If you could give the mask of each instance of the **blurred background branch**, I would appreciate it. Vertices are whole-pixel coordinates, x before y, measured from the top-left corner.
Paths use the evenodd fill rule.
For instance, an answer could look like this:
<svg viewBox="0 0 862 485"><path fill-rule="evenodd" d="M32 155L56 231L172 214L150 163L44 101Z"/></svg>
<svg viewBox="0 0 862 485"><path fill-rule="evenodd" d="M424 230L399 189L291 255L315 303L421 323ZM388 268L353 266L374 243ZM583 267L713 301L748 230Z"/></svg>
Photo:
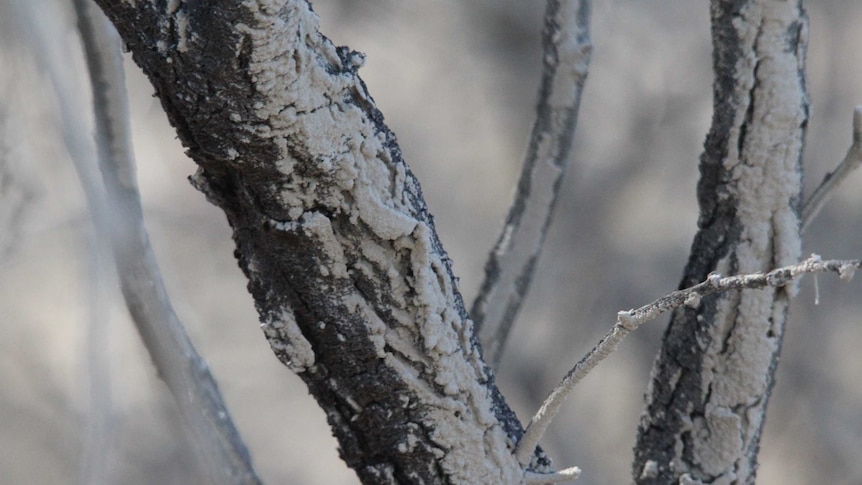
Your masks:
<svg viewBox="0 0 862 485"><path fill-rule="evenodd" d="M805 231L829 199L840 186L862 163L862 106L857 106L853 112L852 133L852 143L846 155L833 172L827 173L822 182L809 197L803 206L801 216L801 233Z"/></svg>
<svg viewBox="0 0 862 485"><path fill-rule="evenodd" d="M103 244L110 243L111 249L101 247L100 254L112 252L124 297L133 321L148 351L159 376L169 388L194 438L194 448L201 464L202 476L207 482L228 484L261 483L251 465L249 454L234 425L227 408L206 363L196 350L172 306L146 231L135 172L135 159L132 145L127 95L121 52L121 40L114 28L92 0L75 0L74 4L92 87L98 167L101 172L101 184L83 187L86 192L93 191L108 197L101 215L91 209L94 219L102 218L99 238ZM100 457L92 457L86 462L92 462Z"/></svg>
<svg viewBox="0 0 862 485"><path fill-rule="evenodd" d="M492 368L498 369L508 336L530 287L556 204L564 175L570 162L581 97L587 76L591 51L589 32L590 0L551 0L547 2L542 33L542 51L543 68L534 123L513 201L506 218L504 227L485 265L485 277L470 312L483 347L483 356Z"/></svg>

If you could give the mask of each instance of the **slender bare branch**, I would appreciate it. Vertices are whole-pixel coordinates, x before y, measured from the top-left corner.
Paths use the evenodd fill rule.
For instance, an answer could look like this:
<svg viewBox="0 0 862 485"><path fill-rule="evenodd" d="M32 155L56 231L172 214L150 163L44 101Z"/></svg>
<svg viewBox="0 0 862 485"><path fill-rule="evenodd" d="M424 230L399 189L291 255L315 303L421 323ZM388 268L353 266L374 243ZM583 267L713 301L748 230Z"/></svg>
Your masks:
<svg viewBox="0 0 862 485"><path fill-rule="evenodd" d="M809 108L805 68L809 24L802 0L711 0L709 9L713 52L713 117L698 166L700 175L697 187L699 214L697 228L679 288L686 288L704 280L714 271L726 274L748 274L797 263L801 254L798 211L802 174L800 162L808 124ZM792 291L767 289L716 294L695 309L684 307L674 311L652 371L643 413L639 421L632 471L633 481L639 485L685 482L681 474L689 472L694 479L713 482L754 483L757 466L757 454L780 355Z"/></svg>
<svg viewBox="0 0 862 485"><path fill-rule="evenodd" d="M591 52L589 25L590 0L548 0L543 33L544 68L536 117L514 200L502 232L485 266L485 278L471 310L483 347L485 360L496 369L509 332L529 288L544 241L564 174L568 165L582 91L587 75Z"/></svg>
<svg viewBox="0 0 862 485"><path fill-rule="evenodd" d="M823 261L817 254L812 256L796 264L776 269L767 273L758 273L725 277L715 273L710 274L706 280L689 288L672 292L648 304L636 309L618 312L617 321L611 329L567 374L546 399L532 419L517 447L516 454L520 463L524 464L528 463L533 451L565 400L578 382L584 378L596 365L612 353L623 339L632 331L663 313L684 306L697 307L703 297L714 293L744 289L776 288L785 286L804 274L834 272L847 282L851 279L856 269L862 267L862 260L833 260Z"/></svg>
<svg viewBox="0 0 862 485"><path fill-rule="evenodd" d="M862 164L862 106L857 106L854 111L853 120L853 141L844 159L834 171L826 175L821 183L804 204L801 214L801 232L804 232L834 192L849 176L855 170Z"/></svg>
<svg viewBox="0 0 862 485"><path fill-rule="evenodd" d="M113 210L110 238L124 296L131 314L161 378L166 382L196 438L198 455L205 463L205 471L213 483L261 483L252 467L248 451L241 440L208 367L196 351L171 305L144 225L142 208L137 187L119 37L102 12L89 0L76 0L75 4L93 89L99 164L109 203Z"/></svg>

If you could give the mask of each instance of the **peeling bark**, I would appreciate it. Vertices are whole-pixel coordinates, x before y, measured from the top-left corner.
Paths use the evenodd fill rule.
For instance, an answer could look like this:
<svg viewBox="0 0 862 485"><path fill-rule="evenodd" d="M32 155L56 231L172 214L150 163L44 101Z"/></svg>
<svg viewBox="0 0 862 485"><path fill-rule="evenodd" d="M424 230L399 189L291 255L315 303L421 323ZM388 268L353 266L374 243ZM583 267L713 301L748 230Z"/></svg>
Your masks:
<svg viewBox="0 0 862 485"><path fill-rule="evenodd" d="M736 2L712 0L711 10L715 76L713 121L700 162L701 179L697 190L701 211L699 227L680 287L684 288L705 279L710 272L733 274L765 271L797 262L800 252L798 209L801 185L801 157L808 114L804 61L807 38L807 20L801 1L749 0ZM692 483L753 484L757 466L757 455L768 399L774 382L790 297L795 289L744 290L705 297L696 308L682 307L674 312L653 372L646 409L641 419L632 476L638 484Z"/></svg>
<svg viewBox="0 0 862 485"><path fill-rule="evenodd" d="M484 363L447 257L438 239L418 183L402 159L399 147L357 73L364 56L333 44L318 32L317 18L306 1L174 2L97 0L117 27L128 49L150 79L173 125L199 168L191 182L224 211L234 231L237 260L247 276L265 334L276 356L302 378L325 412L339 442L341 455L365 483L520 483L525 475L512 452L523 430L495 386L492 373ZM547 471L548 462L537 450L532 469Z"/></svg>

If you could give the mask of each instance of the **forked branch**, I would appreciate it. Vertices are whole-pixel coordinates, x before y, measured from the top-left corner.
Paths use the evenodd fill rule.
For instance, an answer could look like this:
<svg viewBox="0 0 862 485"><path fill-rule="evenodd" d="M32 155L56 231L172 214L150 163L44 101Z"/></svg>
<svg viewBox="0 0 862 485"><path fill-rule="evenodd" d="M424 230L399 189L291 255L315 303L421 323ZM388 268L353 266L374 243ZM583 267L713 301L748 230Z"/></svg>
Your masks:
<svg viewBox="0 0 862 485"><path fill-rule="evenodd" d="M745 289L776 288L785 286L804 274L831 272L837 273L842 280L849 281L856 270L862 267L862 260L833 260L823 261L818 255L813 255L804 261L768 272L724 277L716 273L711 274L705 281L691 287L673 292L639 308L618 313L616 322L611 329L566 375L558 385L550 394L533 417L516 449L516 456L522 465L528 463L533 451L562 405L577 384L600 362L615 351L618 345L629 333L663 313L684 306L697 307L703 297L720 292Z"/></svg>

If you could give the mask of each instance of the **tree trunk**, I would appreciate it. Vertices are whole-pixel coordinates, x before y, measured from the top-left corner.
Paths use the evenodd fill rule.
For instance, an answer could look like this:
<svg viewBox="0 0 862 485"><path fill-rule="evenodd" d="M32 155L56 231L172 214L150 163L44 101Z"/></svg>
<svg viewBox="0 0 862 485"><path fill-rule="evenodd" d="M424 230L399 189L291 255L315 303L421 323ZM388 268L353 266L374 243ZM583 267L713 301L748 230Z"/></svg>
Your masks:
<svg viewBox="0 0 862 485"><path fill-rule="evenodd" d="M764 271L796 262L800 254L798 209L801 185L801 158L808 115L804 62L807 39L807 20L801 1L767 0L726 1L711 0L711 12L715 78L713 122L700 163L701 179L697 190L700 207L699 227L680 287L686 287L705 279L710 272L732 274ZM760 437L780 351L792 288L733 291L705 298L695 307L684 307L674 312L652 375L647 407L640 424L632 472L638 484L699 483L754 483Z"/></svg>
<svg viewBox="0 0 862 485"><path fill-rule="evenodd" d="M492 374L484 363L447 256L438 239L416 179L404 163L396 141L357 73L364 56L333 44L318 32L317 18L306 1L243 2L98 1L118 29L128 49L154 85L173 126L199 168L191 182L224 211L232 227L238 262L247 276L265 334L278 358L302 378L324 411L339 442L342 457L364 483L519 483L525 475L512 452L523 430L495 386ZM537 471L548 467L540 450L532 462Z"/></svg>

